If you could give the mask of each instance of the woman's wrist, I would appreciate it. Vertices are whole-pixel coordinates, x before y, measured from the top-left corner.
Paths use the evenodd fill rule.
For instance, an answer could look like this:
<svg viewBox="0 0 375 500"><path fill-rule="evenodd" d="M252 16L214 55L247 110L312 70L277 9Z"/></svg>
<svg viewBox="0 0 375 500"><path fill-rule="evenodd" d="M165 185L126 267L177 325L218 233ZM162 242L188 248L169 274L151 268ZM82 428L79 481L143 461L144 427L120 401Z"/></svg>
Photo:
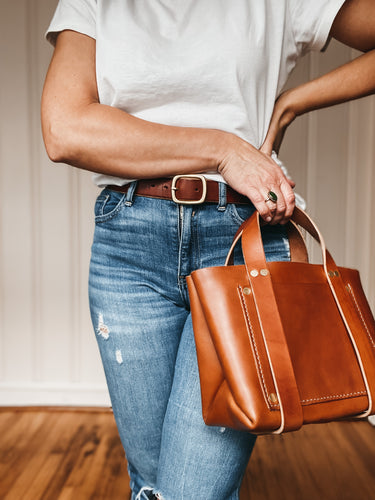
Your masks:
<svg viewBox="0 0 375 500"><path fill-rule="evenodd" d="M221 173L221 169L225 159L235 151L242 139L235 135L229 132L218 130L212 130L214 135L214 139L215 163L215 169L219 173Z"/></svg>
<svg viewBox="0 0 375 500"><path fill-rule="evenodd" d="M274 113L278 118L279 128L283 129L290 125L293 121L299 114L298 103L298 87L286 91L277 99L275 104Z"/></svg>

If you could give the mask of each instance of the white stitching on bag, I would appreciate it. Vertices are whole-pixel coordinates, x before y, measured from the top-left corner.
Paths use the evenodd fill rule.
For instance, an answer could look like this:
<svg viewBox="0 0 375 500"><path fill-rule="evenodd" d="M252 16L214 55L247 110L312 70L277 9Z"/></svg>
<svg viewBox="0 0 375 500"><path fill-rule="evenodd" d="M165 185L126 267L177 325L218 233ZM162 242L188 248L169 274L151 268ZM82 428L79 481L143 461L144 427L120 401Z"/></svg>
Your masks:
<svg viewBox="0 0 375 500"><path fill-rule="evenodd" d="M301 403L305 402L319 401L324 400L339 399L351 396L367 395L367 391L361 391L357 392L354 392L345 394L333 395L323 397L301 400Z"/></svg>
<svg viewBox="0 0 375 500"><path fill-rule="evenodd" d="M361 309L360 311L359 305L354 294L354 292L350 284L351 283L347 283L346 288L348 291L352 299L357 310L361 320L366 330L368 336L373 347L375 348L375 343L372 337L365 321Z"/></svg>
<svg viewBox="0 0 375 500"><path fill-rule="evenodd" d="M257 360L263 388L266 394L267 400L267 404L275 408L279 407L279 403L272 403L269 399L269 393L266 384L258 351L251 322L246 303L243 293L242 287L240 285L238 289L242 308L245 313L247 321L246 323L250 341L254 347L255 352Z"/></svg>

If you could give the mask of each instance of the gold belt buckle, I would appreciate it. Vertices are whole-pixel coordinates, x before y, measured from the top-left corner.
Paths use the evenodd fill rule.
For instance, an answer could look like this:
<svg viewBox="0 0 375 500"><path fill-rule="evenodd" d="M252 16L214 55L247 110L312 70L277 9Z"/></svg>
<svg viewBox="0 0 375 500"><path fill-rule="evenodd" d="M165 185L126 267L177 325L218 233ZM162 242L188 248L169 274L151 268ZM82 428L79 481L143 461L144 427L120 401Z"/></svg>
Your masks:
<svg viewBox="0 0 375 500"><path fill-rule="evenodd" d="M172 180L171 191L172 199L175 203L180 204L200 204L204 202L206 197L207 191L207 183L206 179L203 175L195 174L188 174L184 175L178 175L174 176ZM199 179L202 183L202 197L198 200L179 200L176 196L176 192L178 189L176 186L177 181L181 178L192 178Z"/></svg>

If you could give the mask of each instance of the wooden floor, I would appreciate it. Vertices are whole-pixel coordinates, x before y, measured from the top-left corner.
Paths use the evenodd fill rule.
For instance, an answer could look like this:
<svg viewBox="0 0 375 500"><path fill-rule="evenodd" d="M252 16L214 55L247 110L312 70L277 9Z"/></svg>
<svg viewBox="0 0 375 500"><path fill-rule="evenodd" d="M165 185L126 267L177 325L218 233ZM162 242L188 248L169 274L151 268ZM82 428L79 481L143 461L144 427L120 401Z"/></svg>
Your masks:
<svg viewBox="0 0 375 500"><path fill-rule="evenodd" d="M92 411L52 409L40 410L9 409L3 408L0 412L0 500L7 500L128 500L129 486L124 455L119 439L112 414L109 410ZM375 428L366 422L343 422L304 427L301 431L280 436L264 436L259 438L248 467L241 491L241 500L375 500Z"/></svg>

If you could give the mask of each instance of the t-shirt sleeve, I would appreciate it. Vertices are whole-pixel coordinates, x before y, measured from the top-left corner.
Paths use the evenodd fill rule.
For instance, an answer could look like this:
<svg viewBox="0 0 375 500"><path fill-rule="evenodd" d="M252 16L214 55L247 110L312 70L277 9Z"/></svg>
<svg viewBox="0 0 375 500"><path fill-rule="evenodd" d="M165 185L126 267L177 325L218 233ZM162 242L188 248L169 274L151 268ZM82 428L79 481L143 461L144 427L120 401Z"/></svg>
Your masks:
<svg viewBox="0 0 375 500"><path fill-rule="evenodd" d="M57 34L64 30L72 30L89 36L95 39L96 37L96 0L59 0L56 10L46 33L47 40L53 45L55 45Z"/></svg>
<svg viewBox="0 0 375 500"><path fill-rule="evenodd" d="M329 40L329 33L334 20L345 0L289 0L289 5L293 34L297 49L301 55L312 50L320 51L325 48Z"/></svg>

